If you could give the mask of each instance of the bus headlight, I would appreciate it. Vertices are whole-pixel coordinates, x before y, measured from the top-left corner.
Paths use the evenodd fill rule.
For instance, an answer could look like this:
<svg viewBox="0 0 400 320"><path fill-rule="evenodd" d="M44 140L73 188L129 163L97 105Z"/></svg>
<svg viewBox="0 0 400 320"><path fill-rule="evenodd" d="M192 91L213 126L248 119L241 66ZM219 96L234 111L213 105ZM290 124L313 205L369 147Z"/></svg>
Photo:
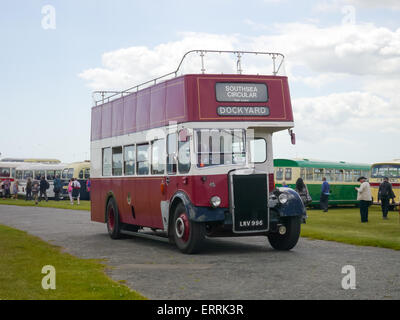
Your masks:
<svg viewBox="0 0 400 320"><path fill-rule="evenodd" d="M210 199L210 203L213 208L216 208L220 206L221 202L221 201L220 197L216 196L214 196Z"/></svg>
<svg viewBox="0 0 400 320"><path fill-rule="evenodd" d="M287 203L288 199L288 198L287 194L283 193L281 193L278 198L280 203L283 204Z"/></svg>

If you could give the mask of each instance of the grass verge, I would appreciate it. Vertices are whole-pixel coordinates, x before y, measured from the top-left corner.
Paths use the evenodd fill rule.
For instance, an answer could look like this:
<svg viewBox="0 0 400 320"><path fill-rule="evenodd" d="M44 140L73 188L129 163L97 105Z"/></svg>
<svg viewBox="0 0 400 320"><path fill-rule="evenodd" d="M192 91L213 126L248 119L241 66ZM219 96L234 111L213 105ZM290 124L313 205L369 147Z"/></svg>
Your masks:
<svg viewBox="0 0 400 320"><path fill-rule="evenodd" d="M1 225L0 227L0 300L117 300L140 300L147 299L123 285L110 279L105 273L106 266L98 260L90 260L77 258L67 253L63 253L60 249L22 231ZM54 266L56 271L56 289L43 290L42 285L42 279L47 275L40 273L45 265Z"/></svg>
<svg viewBox="0 0 400 320"><path fill-rule="evenodd" d="M64 200L58 201L50 200L47 202L43 200L41 201L36 205L34 201L26 201L22 199L1 199L0 197L0 205L2 204L7 205L28 206L47 207L63 209L81 210L85 210L90 211L90 201L85 200L81 200L79 205L78 205L75 200L74 205L71 205L69 200Z"/></svg>
<svg viewBox="0 0 400 320"><path fill-rule="evenodd" d="M400 223L398 211L390 211L388 216L390 220L383 220L380 206L371 206L369 209L369 223L361 223L359 208L331 208L327 213L323 213L322 210L307 210L308 218L307 223L302 225L301 236L308 238L333 241L356 245L388 248L396 250L400 250Z"/></svg>

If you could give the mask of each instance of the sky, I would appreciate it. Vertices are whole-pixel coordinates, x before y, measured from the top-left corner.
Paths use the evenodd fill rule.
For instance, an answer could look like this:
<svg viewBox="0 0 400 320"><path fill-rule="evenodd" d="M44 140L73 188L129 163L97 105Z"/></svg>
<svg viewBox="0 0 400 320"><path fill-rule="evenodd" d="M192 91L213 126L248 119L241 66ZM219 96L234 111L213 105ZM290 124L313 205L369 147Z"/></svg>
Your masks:
<svg viewBox="0 0 400 320"><path fill-rule="evenodd" d="M194 49L235 50L279 52L285 54L285 71L288 76L295 122L296 144L292 146L287 130L274 135L274 158L300 158L367 163L400 159L400 149L397 144L400 139L400 2L396 0L320 0L316 1L268 0L237 1L233 0L157 0L147 1L125 0L91 0L79 1L46 0L1 0L0 21L0 95L0 117L1 121L0 158L15 157L57 158L66 163L90 159L90 115L92 104L92 92L96 90L122 90L174 70L185 52ZM243 70L262 69L264 65L250 62Z"/></svg>

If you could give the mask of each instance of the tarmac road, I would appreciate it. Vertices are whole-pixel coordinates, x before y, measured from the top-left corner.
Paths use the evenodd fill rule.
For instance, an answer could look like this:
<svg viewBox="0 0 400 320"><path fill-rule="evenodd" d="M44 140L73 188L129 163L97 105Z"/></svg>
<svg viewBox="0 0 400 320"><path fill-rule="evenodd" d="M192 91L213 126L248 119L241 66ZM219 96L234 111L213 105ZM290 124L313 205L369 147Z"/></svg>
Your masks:
<svg viewBox="0 0 400 320"><path fill-rule="evenodd" d="M110 239L103 224L91 222L89 212L81 211L0 205L0 223L25 231L55 245L61 246L68 252L81 258L107 259L107 264L115 268L107 272L115 280L126 280L127 285L150 299L187 299L204 300L217 299L248 300L267 299L400 299L400 252L383 248L361 247L324 241L301 239L293 251L281 252L273 250L265 237L225 238L207 239L205 248L202 253L195 255L185 255L180 253L176 247L164 242L135 237L119 240ZM344 265L353 265L356 271L356 289L343 290L342 279L347 275L341 273Z"/></svg>

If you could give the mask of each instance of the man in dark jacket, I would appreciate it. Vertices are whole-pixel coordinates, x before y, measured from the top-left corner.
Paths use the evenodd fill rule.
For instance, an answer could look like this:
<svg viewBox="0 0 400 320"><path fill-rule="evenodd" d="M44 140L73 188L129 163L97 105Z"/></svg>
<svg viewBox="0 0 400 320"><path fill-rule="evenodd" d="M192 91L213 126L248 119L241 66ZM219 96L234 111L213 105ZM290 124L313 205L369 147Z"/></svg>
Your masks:
<svg viewBox="0 0 400 320"><path fill-rule="evenodd" d="M62 186L61 181L58 175L57 175L55 179L54 180L54 189L55 197L55 201L59 201L60 199L60 193L62 190Z"/></svg>
<svg viewBox="0 0 400 320"><path fill-rule="evenodd" d="M40 182L40 189L39 200L40 202L43 195L47 203L48 200L47 193L47 191L48 187L49 189L49 184L47 180L46 181L45 176L42 176Z"/></svg>
<svg viewBox="0 0 400 320"><path fill-rule="evenodd" d="M388 177L384 177L383 181L380 185L378 193L378 202L380 199L382 209L383 219L388 219L387 214L388 216L389 205L390 199L393 199L393 202L395 197L393 190L392 191L392 186L389 182L389 181Z"/></svg>

